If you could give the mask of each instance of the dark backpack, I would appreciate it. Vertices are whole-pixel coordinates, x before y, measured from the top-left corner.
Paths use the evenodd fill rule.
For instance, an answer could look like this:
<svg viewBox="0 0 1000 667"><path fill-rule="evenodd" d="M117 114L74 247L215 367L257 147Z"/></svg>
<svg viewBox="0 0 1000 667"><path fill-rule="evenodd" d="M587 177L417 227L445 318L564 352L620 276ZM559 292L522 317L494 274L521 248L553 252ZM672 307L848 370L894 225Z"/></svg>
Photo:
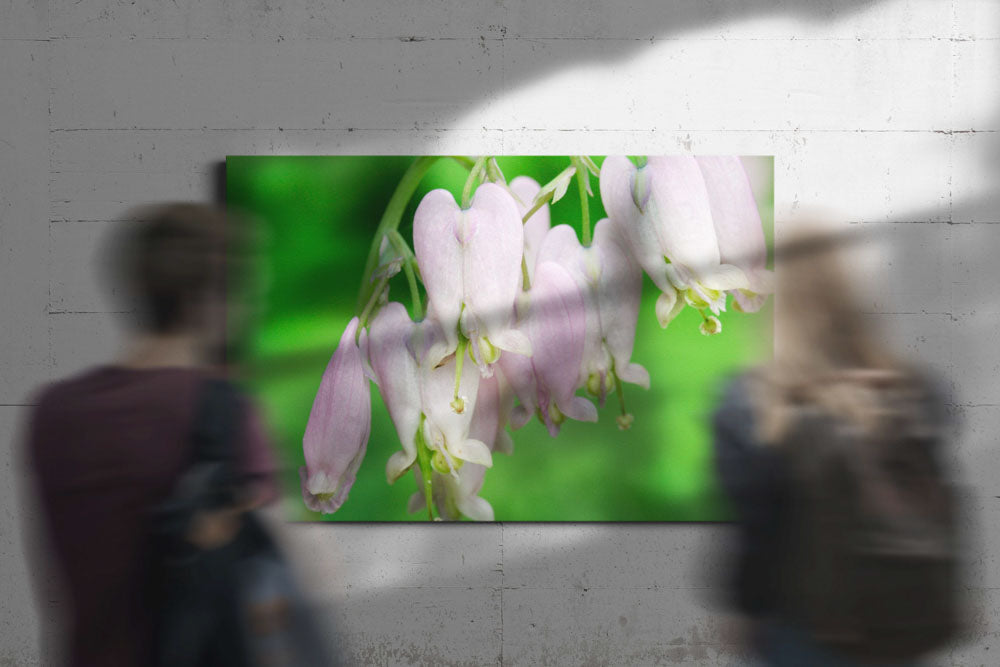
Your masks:
<svg viewBox="0 0 1000 667"><path fill-rule="evenodd" d="M237 389L224 380L207 380L201 388L191 434L194 458L169 495L152 513L151 521L157 613L153 663L156 667L251 667L258 664L315 667L341 664L323 635L280 547L254 512L243 513L239 532L231 542L214 550L201 550L186 540L190 523L196 512L231 506L237 500L239 481L236 471L236 450L242 436L244 403ZM281 629L254 629L253 603L277 603L287 608Z"/></svg>
<svg viewBox="0 0 1000 667"><path fill-rule="evenodd" d="M956 495L937 459L941 431L923 424L913 409L901 409L870 436L813 408L800 407L784 446L791 476L789 555L782 598L790 616L801 621L814 640L837 653L863 660L908 660L939 647L955 636L959 626L958 599L958 548L956 532Z"/></svg>

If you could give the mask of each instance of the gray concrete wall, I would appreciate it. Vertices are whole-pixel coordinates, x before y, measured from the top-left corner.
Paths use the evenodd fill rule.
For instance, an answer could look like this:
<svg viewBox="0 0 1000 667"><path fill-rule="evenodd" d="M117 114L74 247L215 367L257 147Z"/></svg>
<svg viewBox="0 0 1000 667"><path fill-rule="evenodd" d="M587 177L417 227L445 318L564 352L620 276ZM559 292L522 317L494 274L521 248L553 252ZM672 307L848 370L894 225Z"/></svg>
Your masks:
<svg viewBox="0 0 1000 667"><path fill-rule="evenodd" d="M605 2L323 0L245 1L0 0L0 442L0 664L37 665L50 651L45 630L60 613L58 594L31 592L20 525L33 511L17 503L17 469L10 452L35 385L111 356L119 343L114 321L91 273L94 254L110 225L132 204L165 199L209 199L212 164L228 154L433 153L732 153L776 155L776 215L779 234L802 207L824 206L846 222L882 231L865 265L872 319L899 349L938 367L955 385L954 409L966 426L952 456L973 484L969 532L976 536L970 591L984 606L968 642L938 656L942 665L996 664L1000 575L1000 487L994 445L1000 426L1000 345L996 259L1000 246L1000 140L996 131L1000 96L1000 4L991 0L896 0ZM286 532L330 621L344 633L353 664L729 664L738 662L725 621L712 607L712 559L725 545L725 527L702 525L496 525L477 526L293 526Z"/></svg>

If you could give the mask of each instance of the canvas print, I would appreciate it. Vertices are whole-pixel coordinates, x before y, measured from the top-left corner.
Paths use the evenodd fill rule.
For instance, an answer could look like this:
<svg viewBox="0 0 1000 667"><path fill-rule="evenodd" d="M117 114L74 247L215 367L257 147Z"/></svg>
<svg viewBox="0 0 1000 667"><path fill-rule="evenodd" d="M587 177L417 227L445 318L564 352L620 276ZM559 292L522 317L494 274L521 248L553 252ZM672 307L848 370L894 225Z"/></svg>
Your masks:
<svg viewBox="0 0 1000 667"><path fill-rule="evenodd" d="M722 383L731 374L771 356L773 159L759 156L230 156L226 163L226 201L255 231L260 243L253 270L260 308L241 347L240 360L283 462L286 499L292 519L312 521L716 521L730 518L712 471L710 414Z"/></svg>

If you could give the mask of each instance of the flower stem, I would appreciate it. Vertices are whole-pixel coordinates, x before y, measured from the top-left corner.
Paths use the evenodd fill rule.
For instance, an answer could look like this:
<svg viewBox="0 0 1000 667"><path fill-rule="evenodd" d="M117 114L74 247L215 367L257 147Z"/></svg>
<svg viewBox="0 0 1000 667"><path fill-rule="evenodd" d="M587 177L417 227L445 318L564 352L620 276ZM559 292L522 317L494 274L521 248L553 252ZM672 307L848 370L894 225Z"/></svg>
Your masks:
<svg viewBox="0 0 1000 667"><path fill-rule="evenodd" d="M551 196L547 196L535 202L534 206L526 212L522 219L522 224L526 223L532 215L542 208L549 200Z"/></svg>
<svg viewBox="0 0 1000 667"><path fill-rule="evenodd" d="M467 169L472 169L475 165L475 161L467 156L450 156L450 158L458 163L462 166Z"/></svg>
<svg viewBox="0 0 1000 667"><path fill-rule="evenodd" d="M576 173L580 199L582 218L582 243L584 247L589 247L591 243L591 236L589 206L589 172L583 164L578 164Z"/></svg>
<svg viewBox="0 0 1000 667"><path fill-rule="evenodd" d="M417 283L415 270L416 262L415 256L400 233L395 228L386 233L390 241L403 258L403 267L409 286L411 294L412 308L412 316L415 322L423 319L423 311L420 294Z"/></svg>
<svg viewBox="0 0 1000 667"><path fill-rule="evenodd" d="M623 382L619 379L613 369L611 372L615 375L616 392L618 397L621 413L624 416L628 414L625 403Z"/></svg>
<svg viewBox="0 0 1000 667"><path fill-rule="evenodd" d="M368 319L382 292L385 288L390 277L386 275L379 279L375 289L372 293L367 302L359 317L359 322L358 331L356 335L356 341L359 339L361 330L368 324Z"/></svg>
<svg viewBox="0 0 1000 667"><path fill-rule="evenodd" d="M366 262L357 305L359 309L370 300L370 278L376 268L382 239L389 229L397 229L406 207L426 173L435 162L440 159L440 156L424 156L416 159L405 172L391 198L376 229Z"/></svg>
<svg viewBox="0 0 1000 667"><path fill-rule="evenodd" d="M461 380L465 354L469 341L465 336L460 333L456 353L456 370L455 375L453 400L451 404L452 409L457 413L462 413L464 410L464 401L459 397L460 385Z"/></svg>
<svg viewBox="0 0 1000 667"><path fill-rule="evenodd" d="M433 471L431 463L431 454L423 438L423 430L424 418L422 415L416 434L416 441L418 453L418 463L423 483L423 492L425 499L429 521L433 521L433 484L432 479Z"/></svg>
<svg viewBox="0 0 1000 667"><path fill-rule="evenodd" d="M475 182L479 180L487 161L487 156L481 156L475 162L468 176L463 189L462 198L462 209L468 208L471 202L472 192Z"/></svg>
<svg viewBox="0 0 1000 667"><path fill-rule="evenodd" d="M523 284L522 287L523 291L529 291L531 286L530 280L526 258L522 255L521 269L522 273L522 280Z"/></svg>

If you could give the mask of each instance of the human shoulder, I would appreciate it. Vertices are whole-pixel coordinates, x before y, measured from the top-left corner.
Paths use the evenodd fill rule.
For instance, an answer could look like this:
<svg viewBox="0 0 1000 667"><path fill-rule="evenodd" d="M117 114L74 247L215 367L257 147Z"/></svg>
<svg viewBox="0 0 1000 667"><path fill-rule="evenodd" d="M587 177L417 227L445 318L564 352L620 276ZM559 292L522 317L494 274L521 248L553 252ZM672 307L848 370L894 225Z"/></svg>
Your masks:
<svg viewBox="0 0 1000 667"><path fill-rule="evenodd" d="M752 427L755 420L755 411L754 397L762 390L760 372L756 369L745 369L728 377L721 385L720 398L716 412L716 421L729 421Z"/></svg>

